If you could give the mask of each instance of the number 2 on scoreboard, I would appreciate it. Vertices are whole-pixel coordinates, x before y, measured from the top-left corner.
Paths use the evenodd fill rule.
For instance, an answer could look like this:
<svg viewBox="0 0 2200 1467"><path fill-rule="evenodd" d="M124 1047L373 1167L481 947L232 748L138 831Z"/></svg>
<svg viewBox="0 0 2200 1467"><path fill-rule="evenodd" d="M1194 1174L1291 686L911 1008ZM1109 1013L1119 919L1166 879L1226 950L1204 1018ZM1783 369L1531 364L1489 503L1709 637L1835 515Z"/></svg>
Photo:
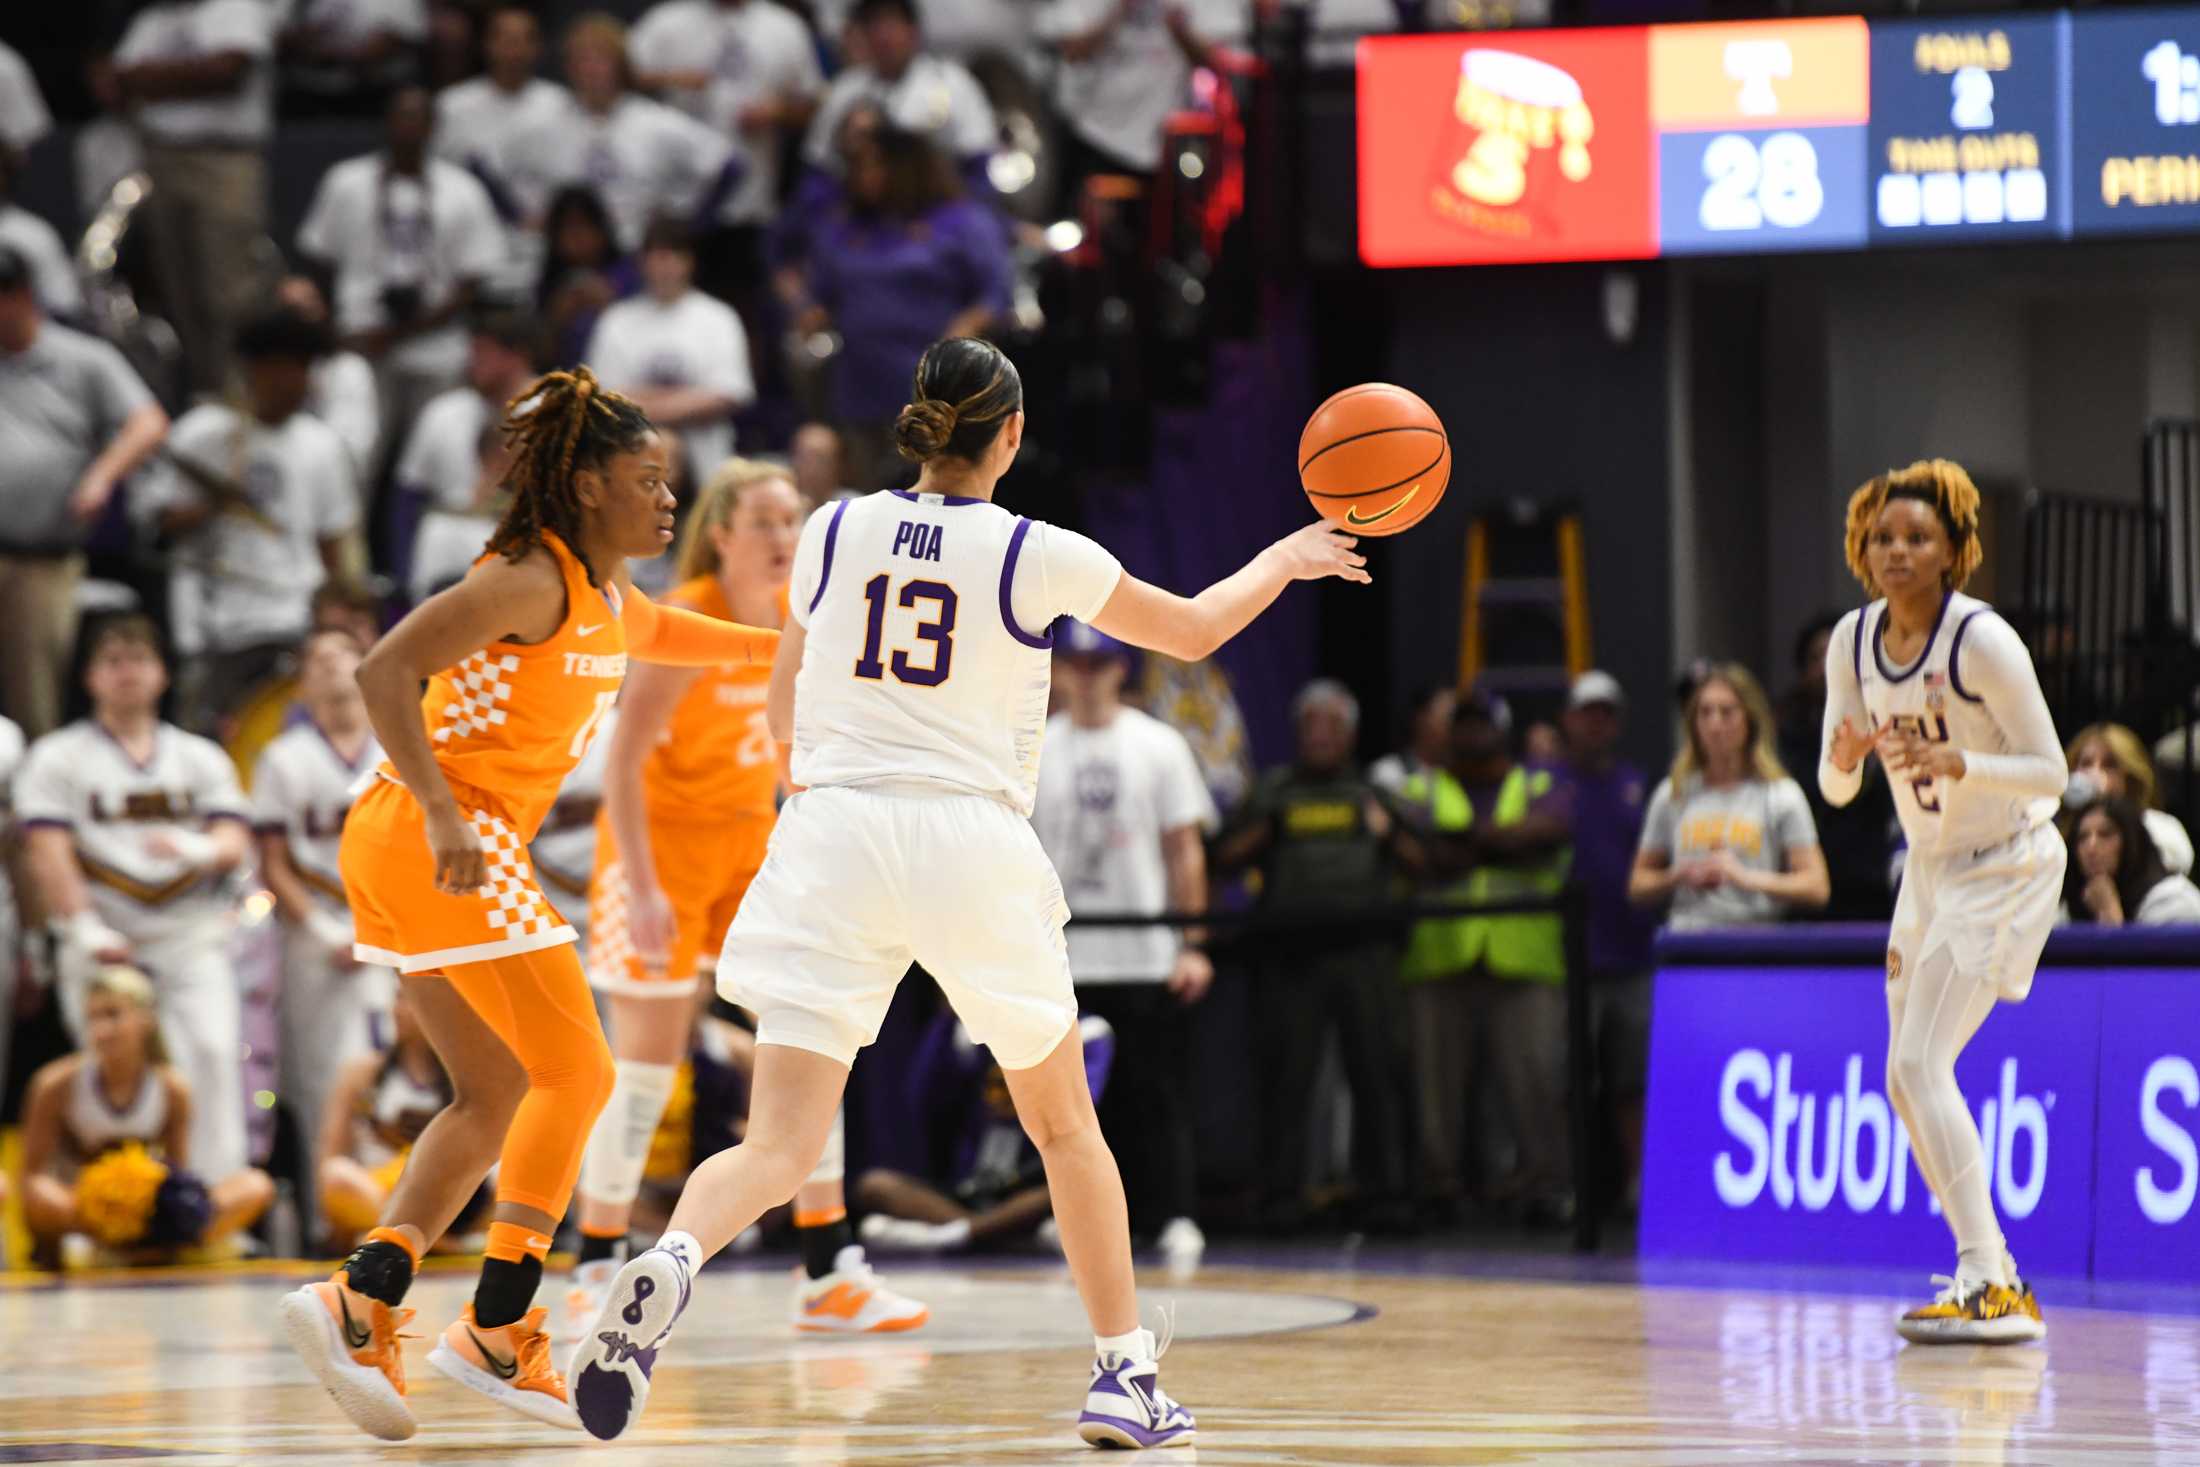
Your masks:
<svg viewBox="0 0 2200 1467"><path fill-rule="evenodd" d="M1765 138L1761 146L1742 134L1723 134L1713 139L1704 154L1703 171L1708 184L1698 210L1702 227L1715 231L1753 231L1768 226L1786 229L1804 226L1818 218L1825 201L1825 188L1820 178L1816 152L1809 139L1796 132L1777 132Z"/></svg>

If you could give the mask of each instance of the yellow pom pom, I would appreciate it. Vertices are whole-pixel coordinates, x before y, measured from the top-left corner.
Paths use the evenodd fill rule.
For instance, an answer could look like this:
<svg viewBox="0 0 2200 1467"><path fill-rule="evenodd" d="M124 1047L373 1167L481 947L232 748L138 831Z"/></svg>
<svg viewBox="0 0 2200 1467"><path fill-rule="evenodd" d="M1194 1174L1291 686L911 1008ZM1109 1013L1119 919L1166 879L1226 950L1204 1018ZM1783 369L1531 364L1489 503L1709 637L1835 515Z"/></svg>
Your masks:
<svg viewBox="0 0 2200 1467"><path fill-rule="evenodd" d="M664 1112L652 1137L644 1171L645 1178L652 1181L677 1183L685 1177L691 1165L694 1098L693 1070L690 1063L683 1061L677 1070Z"/></svg>
<svg viewBox="0 0 2200 1467"><path fill-rule="evenodd" d="M131 1141L107 1151L84 1168L77 1181L77 1206L80 1219L99 1242L110 1247L124 1247L145 1236L159 1189L168 1176L168 1167L149 1153L142 1143Z"/></svg>

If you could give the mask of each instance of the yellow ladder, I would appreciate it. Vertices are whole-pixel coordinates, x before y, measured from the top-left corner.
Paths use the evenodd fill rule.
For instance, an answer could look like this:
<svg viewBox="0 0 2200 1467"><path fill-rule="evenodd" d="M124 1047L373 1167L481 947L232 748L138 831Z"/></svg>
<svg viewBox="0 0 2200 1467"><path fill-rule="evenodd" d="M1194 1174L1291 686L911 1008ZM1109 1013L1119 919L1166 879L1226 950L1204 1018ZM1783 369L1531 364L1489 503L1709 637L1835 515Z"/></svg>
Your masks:
<svg viewBox="0 0 2200 1467"><path fill-rule="evenodd" d="M1580 513L1572 510L1555 510L1523 502L1477 515L1468 525L1459 650L1459 684L1511 695L1565 694L1573 679L1593 665Z"/></svg>

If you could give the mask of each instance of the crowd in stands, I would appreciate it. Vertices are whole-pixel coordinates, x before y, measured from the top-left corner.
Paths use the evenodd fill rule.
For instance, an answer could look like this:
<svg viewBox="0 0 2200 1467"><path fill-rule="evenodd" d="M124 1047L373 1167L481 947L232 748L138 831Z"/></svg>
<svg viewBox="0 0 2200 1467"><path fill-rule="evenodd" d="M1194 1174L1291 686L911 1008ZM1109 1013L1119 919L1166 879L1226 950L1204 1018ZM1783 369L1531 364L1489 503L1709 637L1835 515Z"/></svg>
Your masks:
<svg viewBox="0 0 2200 1467"><path fill-rule="evenodd" d="M583 359L675 437L685 498L736 455L769 459L810 505L898 482L888 432L918 352L937 336L1002 329L1018 313L1018 260L1094 179L1150 179L1166 119L1253 18L1228 0L838 0L677 0L545 26L536 7L455 0L155 0L127 7L85 65L87 109L55 126L38 75L0 44L0 786L10 827L0 888L0 1120L23 1133L11 1191L39 1262L238 1246L339 1250L368 1226L420 1129L452 1092L386 971L356 963L335 852L351 785L380 758L351 674L391 614L462 577L502 512L503 414L539 370ZM1405 747L1364 767L1359 702L1340 682L1313 681L1293 704L1293 756L1256 772L1222 670L1136 655L1083 626L1063 629L1035 826L1078 917L1250 908L1271 926L1074 926L1069 937L1102 1119L1125 1163L1135 1229L1173 1260L1197 1259L1216 1200L1201 1143L1201 1042L1232 1041L1253 1058L1243 1223L1283 1232L1328 1221L1402 1230L1491 1214L1543 1226L1616 1200L1573 1195L1565 984L1589 987L1601 1145L1639 1161L1654 931L1889 913L1901 855L1883 775L1837 810L1815 788L1829 618L1803 629L1777 703L1737 664L1691 668L1676 708L1678 758L1658 781L1619 757L1628 703L1610 674L1585 672L1552 721L1524 726L1487 690L1431 688L1408 708ZM929 1251L1011 1245L1046 1235L1045 1185L986 1058L918 983L917 1016L882 1091L916 1140L869 1156L851 1191L872 1246ZM2160 809L2145 746L2109 723L2072 739L2070 922L2110 925L2200 921L2190 836ZM742 1132L751 1040L722 1006L701 1027L653 1155L644 1205ZM290 238L270 238L269 157L279 118L378 125L379 145L327 167ZM1047 198L1034 207L995 99L1048 96L1058 131ZM14 197L31 150L67 148L80 214L44 219ZM143 242L121 312L84 226L122 202ZM592 840L597 792L575 787L537 853L546 877L591 866L547 843ZM1370 918L1405 903L1516 903L1504 914ZM1336 4L1337 24L1390 28L1409 7ZM1574 955L1555 899L1581 891ZM1258 997L1207 1020L1227 985ZM158 574L88 578L101 562Z"/></svg>

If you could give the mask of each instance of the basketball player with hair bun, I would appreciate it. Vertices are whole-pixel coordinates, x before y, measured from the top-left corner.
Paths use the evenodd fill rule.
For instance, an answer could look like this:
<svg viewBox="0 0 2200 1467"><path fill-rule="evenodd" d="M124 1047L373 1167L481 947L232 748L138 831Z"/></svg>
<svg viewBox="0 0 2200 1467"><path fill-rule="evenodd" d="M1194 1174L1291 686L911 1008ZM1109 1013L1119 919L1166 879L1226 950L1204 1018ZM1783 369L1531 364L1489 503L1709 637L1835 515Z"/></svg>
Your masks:
<svg viewBox="0 0 2200 1467"><path fill-rule="evenodd" d="M626 561L661 553L674 533L666 444L640 409L581 370L546 375L515 401L505 421L510 509L463 581L418 606L368 653L357 675L385 759L345 820L339 858L360 960L396 968L422 1028L448 1070L455 1097L422 1132L375 1228L330 1279L287 1294L281 1308L290 1343L356 1424L384 1440L413 1435L397 1333L413 1313L401 1307L422 1255L458 1215L493 1162L497 1166L496 1201L475 1298L428 1357L439 1371L504 1406L555 1426L578 1427L535 1297L551 1236L573 1193L586 1139L613 1086L613 1062L567 925L541 891L526 852L567 775L580 763L619 692L629 657L682 665L770 662L779 634L654 604L631 585Z"/></svg>
<svg viewBox="0 0 2200 1467"><path fill-rule="evenodd" d="M984 340L952 337L926 350L894 432L902 454L923 466L916 488L839 502L809 520L795 553L785 637L768 686L767 713L774 737L792 743L793 796L728 934L718 968L719 993L758 1016L750 1122L743 1144L708 1159L692 1174L662 1240L624 1266L575 1359L574 1402L591 1434L613 1440L638 1421L654 1370L702 1263L801 1184L825 1148L855 1053L874 1040L898 982L913 960L933 974L973 1037L990 1049L1044 1165L1065 1254L1095 1335L1096 1358L1078 1430L1088 1443L1140 1448L1191 1442L1194 1420L1158 1388L1159 1341L1139 1324L1123 1189L1088 1090L1063 928L1067 912L1060 883L1030 824L1051 678L1051 626L1068 615L1121 641L1194 662L1240 632L1296 579L1370 580L1352 538L1321 522L1274 543L1238 572L1187 600L1139 581L1095 541L1000 509L992 497L1020 448L1025 424L1020 376L1005 354Z"/></svg>
<svg viewBox="0 0 2200 1467"><path fill-rule="evenodd" d="M2025 998L2061 897L2067 852L2053 821L2067 778L2062 751L2027 649L2007 621L1960 589L1981 563L1978 491L1961 466L1937 458L1875 477L1852 494L1847 513L1847 563L1874 601L1840 621L1828 646L1820 787L1830 805L1846 805L1861 789L1863 759L1876 752L1887 772L1909 851L1890 934L1886 989L1890 1026L1886 1089L1909 1134L1919 1170L1943 1209L1959 1250L1956 1268L1934 1300L1901 1316L1898 1331L1912 1342L1997 1343L2041 1338L2045 1330L2037 1299L2018 1273L1995 1216L1979 1132L1955 1082L1955 1060L1998 1002Z"/></svg>

